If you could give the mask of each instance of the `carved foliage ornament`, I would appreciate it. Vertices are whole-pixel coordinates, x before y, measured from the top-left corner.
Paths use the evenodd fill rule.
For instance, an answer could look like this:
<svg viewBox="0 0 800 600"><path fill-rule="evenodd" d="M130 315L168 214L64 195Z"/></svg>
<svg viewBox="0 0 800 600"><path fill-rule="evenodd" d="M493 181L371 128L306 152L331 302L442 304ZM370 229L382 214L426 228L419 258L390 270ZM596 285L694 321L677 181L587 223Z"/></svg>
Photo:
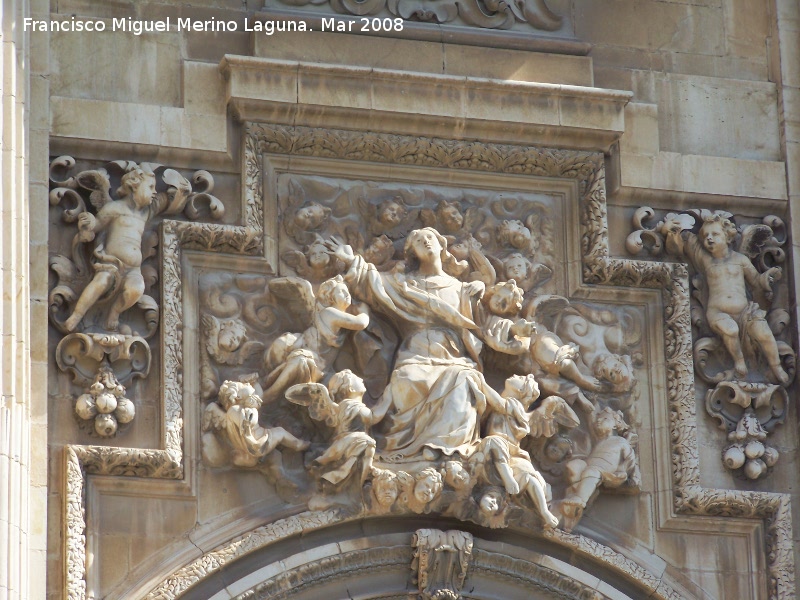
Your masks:
<svg viewBox="0 0 800 600"><path fill-rule="evenodd" d="M552 229L562 205L546 195L489 194L483 191L284 175L280 177L282 276L232 275L208 270L200 279L202 345L203 455L207 465L261 470L288 498L304 497L312 511L335 507L352 514L439 513L497 528L516 522L536 528L574 527L602 487L638 490L636 411L641 315L634 311L574 303L554 293L563 279L565 246Z"/></svg>
<svg viewBox="0 0 800 600"><path fill-rule="evenodd" d="M759 479L778 461L778 450L763 443L766 438L785 418L787 399L786 389L795 377L795 352L783 338L789 319L785 286L780 285L786 235L784 224L777 216L767 216L760 223L737 226L731 213L701 209L669 214L652 226L646 226L656 214L650 207L642 207L634 213L633 223L636 230L627 238L627 248L632 254L645 250L655 255L665 255L686 259L692 270L692 294L691 317L694 335L694 368L699 377L698 392L705 395L707 412L716 418L732 443L723 449L723 463L729 470L740 470L748 479Z"/></svg>

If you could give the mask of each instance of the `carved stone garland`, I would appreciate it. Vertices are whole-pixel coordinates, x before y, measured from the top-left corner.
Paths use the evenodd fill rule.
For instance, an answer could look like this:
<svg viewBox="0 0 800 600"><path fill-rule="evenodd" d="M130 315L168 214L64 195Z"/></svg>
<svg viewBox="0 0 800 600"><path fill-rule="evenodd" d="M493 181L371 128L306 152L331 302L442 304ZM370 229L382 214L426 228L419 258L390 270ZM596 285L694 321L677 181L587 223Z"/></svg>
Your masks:
<svg viewBox="0 0 800 600"><path fill-rule="evenodd" d="M692 371L688 350L691 346L688 273L683 265L609 259L602 162L585 153L553 151L543 154L533 149L322 130L250 125L246 141L246 223L250 224L260 208L252 208L261 191L249 167L260 162L260 152L284 153L391 162L577 178L581 182L584 280L591 283L662 288L665 302L665 329L676 507L682 513L767 519L767 552L771 599L787 599L795 597L790 507L789 498L778 494L707 490L699 486ZM168 451L141 451L73 446L66 448L66 526L67 596L71 599L85 599L84 480L87 472L109 473L120 463L143 465L143 474L156 477L181 477L180 379L164 378L174 396L167 409L169 393L164 396ZM231 560L290 533L276 523L261 529L275 530L256 543L252 533L210 552L157 587L148 598L172 598ZM642 568L602 545L581 536L555 531L555 538L644 582L653 579L652 598L678 598L676 594ZM178 293L168 299L177 301L173 319L164 318L165 339L178 338L176 326L180 321L180 268L175 256L179 249L176 223L165 233L162 248L173 247L172 258L165 253L165 259L171 266L169 282ZM222 239L237 238L228 248L250 248L250 240L259 240L261 232L248 227L216 228ZM293 516L288 521L297 532L342 520L337 514L314 512L305 517L304 525ZM180 343L175 346L170 367L165 350L165 370L171 370L170 375L180 375Z"/></svg>

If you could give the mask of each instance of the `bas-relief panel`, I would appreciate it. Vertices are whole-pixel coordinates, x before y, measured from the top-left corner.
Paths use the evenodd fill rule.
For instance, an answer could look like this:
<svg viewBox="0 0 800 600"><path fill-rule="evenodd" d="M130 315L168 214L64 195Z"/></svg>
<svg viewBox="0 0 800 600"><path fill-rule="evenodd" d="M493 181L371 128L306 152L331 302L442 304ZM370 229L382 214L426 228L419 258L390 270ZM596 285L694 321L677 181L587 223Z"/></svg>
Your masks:
<svg viewBox="0 0 800 600"><path fill-rule="evenodd" d="M685 358L676 354L687 338L689 323L682 266L607 258L602 170L581 154L474 145L475 155L442 141L402 140L421 153L393 157L371 144L371 161L429 161L435 165L580 178L581 260L567 248L576 213L563 193L486 190L474 184L400 183L283 173L275 181L281 220L266 223L267 234L277 229L278 274L262 258L251 272L200 268L199 344L187 350L196 358L199 399L188 402L206 469L235 481L236 473L264 476L287 501L310 510L297 518L328 523L364 515L441 514L491 527L517 526L536 530L573 529L599 493L639 490L639 409L647 389L648 339L642 309L568 297L568 283L582 265L585 280L613 285L664 286L666 351L673 438L691 442L672 446L677 505L684 512L768 518L770 596L789 597L793 592L785 497L701 489L696 483L698 466L692 459L694 414L684 409ZM78 285L71 285L70 257L53 259L52 325L78 349L60 353L63 370L80 372L85 358L111 366L117 382L100 368L63 394L84 426L85 441L98 442L97 416L112 414L124 427L128 400L138 409L142 393L129 394L121 378L148 364L126 345L130 337L148 341L150 317L137 318L148 284L111 317L126 286L103 281L96 305L80 315L80 303L101 272L145 272L147 238L159 210L184 211L192 197L203 202L204 210L184 212L182 218L214 219L216 202L202 171L193 185L175 170L121 161L67 179L55 177L50 200L67 225L60 247L79 251L87 265ZM165 287L160 295L167 354L162 373L167 451L70 446L67 455L67 554L69 590L79 590L85 575L83 499L84 472L177 478L182 472L181 347L181 248L251 254L259 251L260 229L168 221L161 228L159 255ZM556 530L549 533L561 541L649 581L646 571L593 540ZM114 249L112 224L144 258L137 266ZM788 383L767 359L763 383L783 387ZM250 152L245 183L250 191L262 172ZM105 237L100 234L104 208L117 202L128 208L107 218ZM350 132L336 132L347 151L364 149ZM245 212L248 227L261 212L258 201ZM126 445L123 426L106 443ZM298 154L315 152L311 144L294 149ZM145 194L151 201L145 209L136 204ZM220 555L239 556L225 546ZM188 584L176 573L179 589Z"/></svg>
<svg viewBox="0 0 800 600"><path fill-rule="evenodd" d="M300 499L312 510L337 508L347 514L442 514L496 528L515 523L536 527L574 527L601 488L637 492L640 480L636 456L643 317L639 309L572 301L565 297L568 256L564 223L568 212L563 195L490 190L464 187L367 181L283 173L277 179L280 266L278 276L204 270L200 278L202 453L208 467L255 469L264 473L288 502Z"/></svg>
<svg viewBox="0 0 800 600"><path fill-rule="evenodd" d="M188 220L205 219L220 220L226 213L221 201L211 194L215 179L207 171L196 171L190 179L175 170L162 165L120 160L101 165L78 165L72 157L62 156L50 162L51 289L47 300L51 327L50 347L59 375L51 379L51 397L54 401L53 410L64 424L57 434L65 440L88 439L97 444L115 444L114 437L128 433L126 445L157 446L159 381L153 374L160 363L160 349L157 340L163 303L160 286L159 224L166 218L177 215Z"/></svg>

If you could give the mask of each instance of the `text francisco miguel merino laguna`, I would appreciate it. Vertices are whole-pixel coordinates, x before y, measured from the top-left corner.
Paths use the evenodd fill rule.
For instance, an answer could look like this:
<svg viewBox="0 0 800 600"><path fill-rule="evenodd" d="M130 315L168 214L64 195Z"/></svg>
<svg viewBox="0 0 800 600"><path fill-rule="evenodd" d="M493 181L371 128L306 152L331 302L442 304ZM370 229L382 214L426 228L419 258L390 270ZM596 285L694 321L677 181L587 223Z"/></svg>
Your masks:
<svg viewBox="0 0 800 600"><path fill-rule="evenodd" d="M38 20L25 17L23 30L37 32L92 32L115 31L140 35L144 33L176 31L231 32L239 31L250 32L262 32L270 36L276 32L299 31L309 31L310 29L304 21L300 20L255 20L245 19L242 28L236 21L215 19L209 20L197 20L189 18L172 19L168 17L160 20L140 20L129 18L114 18L109 20L83 19L74 17L56 20ZM323 19L322 30L335 30L334 19Z"/></svg>

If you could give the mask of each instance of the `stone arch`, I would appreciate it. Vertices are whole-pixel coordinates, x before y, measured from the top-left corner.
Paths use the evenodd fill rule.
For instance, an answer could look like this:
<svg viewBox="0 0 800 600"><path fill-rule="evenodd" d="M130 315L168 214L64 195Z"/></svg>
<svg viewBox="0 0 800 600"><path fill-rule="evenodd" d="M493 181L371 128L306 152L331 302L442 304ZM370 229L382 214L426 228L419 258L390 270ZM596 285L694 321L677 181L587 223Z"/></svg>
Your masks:
<svg viewBox="0 0 800 600"><path fill-rule="evenodd" d="M268 540L263 527L221 546L174 573L147 595L150 600L180 599L185 600L315 600L416 598L418 593L411 572L413 534L418 528L459 529L470 532L474 538L473 558L462 593L465 600L496 600L514 598L529 600L571 599L580 600L602 600L606 598L690 598L682 589L679 594L665 582L609 548L599 545L595 556L557 535L537 535L526 532L487 529L458 521L425 518L333 520L325 525L319 522L320 514L304 513L284 520L277 528L285 534ZM303 521L315 516L314 523Z"/></svg>

